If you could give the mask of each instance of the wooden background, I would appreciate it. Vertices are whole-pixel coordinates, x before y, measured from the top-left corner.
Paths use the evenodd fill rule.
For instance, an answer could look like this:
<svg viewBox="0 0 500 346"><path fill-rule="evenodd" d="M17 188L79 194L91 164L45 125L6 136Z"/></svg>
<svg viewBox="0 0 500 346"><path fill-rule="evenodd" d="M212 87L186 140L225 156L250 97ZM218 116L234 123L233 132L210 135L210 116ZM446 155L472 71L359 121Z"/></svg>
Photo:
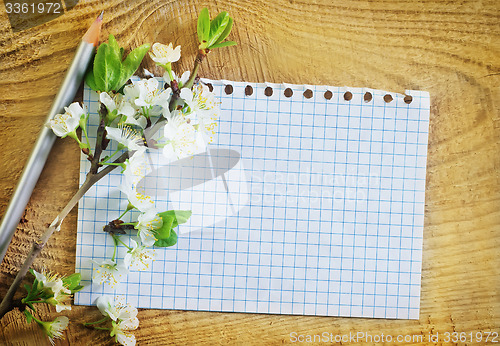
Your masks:
<svg viewBox="0 0 500 346"><path fill-rule="evenodd" d="M201 70L201 76L241 81L340 85L374 88L397 92L413 89L430 91L431 106L420 319L412 321L151 310L139 311L140 327L135 333L140 344L290 344L290 333L314 334L325 332L336 334L363 332L388 335L457 332L499 331L500 321L500 175L500 91L500 2L495 0L432 1L376 0L372 1L306 0L132 1L82 1L68 5L65 14L45 23L10 23L4 7L0 6L0 213L4 212L37 135L81 36L101 10L105 12L102 38L112 32L124 47L134 47L145 42L172 42L182 45L183 57L176 70L191 68L196 48L196 17L202 7L208 6L212 13L228 9L236 22L232 36L239 46L212 52ZM79 154L75 142L57 141L0 270L0 295L4 294L26 254L30 243L55 216L77 188ZM70 273L74 268L77 214L75 209L63 224L62 231L54 236L35 263L36 267L46 266L62 273ZM35 324L27 325L19 311L7 313L1 321L0 343L11 345L49 344ZM105 332L88 330L73 322L60 344L113 344ZM98 317L96 308L75 306L68 316L75 322L84 322L84 316ZM57 316L53 309L41 308L41 318L48 319ZM154 69L148 61L145 66Z"/></svg>

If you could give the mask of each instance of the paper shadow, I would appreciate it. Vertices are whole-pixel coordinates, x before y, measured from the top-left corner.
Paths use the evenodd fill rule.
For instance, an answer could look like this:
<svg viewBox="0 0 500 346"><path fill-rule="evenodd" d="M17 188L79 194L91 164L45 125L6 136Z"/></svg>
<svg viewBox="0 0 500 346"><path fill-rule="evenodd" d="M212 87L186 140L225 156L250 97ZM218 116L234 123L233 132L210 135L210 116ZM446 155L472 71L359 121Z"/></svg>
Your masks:
<svg viewBox="0 0 500 346"><path fill-rule="evenodd" d="M185 190L217 178L232 169L240 160L240 154L236 151L228 149L210 149L209 152L198 154L191 157L179 160L163 166L156 167L139 185L148 188L152 188L148 184L148 176L164 180L163 184L168 187L170 192Z"/></svg>
<svg viewBox="0 0 500 346"><path fill-rule="evenodd" d="M151 172L138 184L138 188L159 203L166 203L170 208L180 210L192 210L193 212L188 222L178 230L182 234L208 228L218 224L229 217L235 215L249 203L249 188L240 153L234 150L226 149L210 149L209 152L198 154L192 157L180 160L164 165L153 163Z"/></svg>

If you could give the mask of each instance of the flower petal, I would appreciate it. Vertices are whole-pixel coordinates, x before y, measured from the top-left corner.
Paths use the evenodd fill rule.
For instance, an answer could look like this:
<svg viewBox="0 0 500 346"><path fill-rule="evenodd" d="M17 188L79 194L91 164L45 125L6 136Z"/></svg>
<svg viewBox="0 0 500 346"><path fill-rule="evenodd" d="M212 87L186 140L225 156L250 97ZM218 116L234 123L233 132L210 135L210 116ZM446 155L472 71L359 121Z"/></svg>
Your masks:
<svg viewBox="0 0 500 346"><path fill-rule="evenodd" d="M109 112L111 112L116 109L116 105L115 102L108 93L104 92L101 92L99 96L99 98L100 102L106 106Z"/></svg>
<svg viewBox="0 0 500 346"><path fill-rule="evenodd" d="M125 346L135 346L136 344L136 339L134 335L130 333L121 332L117 332L116 337L116 341L121 344Z"/></svg>

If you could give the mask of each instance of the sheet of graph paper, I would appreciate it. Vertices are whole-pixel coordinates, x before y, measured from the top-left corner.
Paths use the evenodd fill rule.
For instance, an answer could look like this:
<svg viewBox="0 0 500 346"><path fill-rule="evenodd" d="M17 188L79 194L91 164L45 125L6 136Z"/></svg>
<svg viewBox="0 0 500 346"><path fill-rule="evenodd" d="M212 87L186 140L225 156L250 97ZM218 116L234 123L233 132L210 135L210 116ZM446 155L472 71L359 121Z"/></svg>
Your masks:
<svg viewBox="0 0 500 346"><path fill-rule="evenodd" d="M112 238L101 230L103 226L122 212L128 202L117 188L121 178L117 170L101 181L80 201L76 261L76 271L81 272L88 287L75 295L75 304L90 305L102 294L124 295L128 302L142 308L151 308L261 313L416 319L419 315L425 180L429 119L429 96L427 92L407 91L412 97L411 103L404 102L403 95L391 94L393 100L388 103L382 98L388 93L378 90L320 86L276 85L223 81L204 81L212 84L222 109L218 132L207 153L166 165L160 164L156 153L149 156L155 168L143 183L144 190L155 198L159 209L192 209L193 215L188 223L180 226L177 246L156 249L157 257L149 272L131 271L124 281L112 289L89 283L93 267L90 261L110 258L113 250ZM86 88L83 99L95 114L98 97ZM88 161L81 159L81 182L88 169ZM353 94L350 101L343 99L346 90ZM306 89L312 90L312 98L306 98L303 94ZM291 97L284 96L286 87L294 91ZM373 96L369 102L363 101L366 91ZM252 86L252 95L244 94L248 85ZM232 85L232 93L226 94L226 85ZM272 87L272 96L266 96L265 90ZM122 259L125 251L121 248L117 258ZM325 98L325 91L331 91L330 99Z"/></svg>

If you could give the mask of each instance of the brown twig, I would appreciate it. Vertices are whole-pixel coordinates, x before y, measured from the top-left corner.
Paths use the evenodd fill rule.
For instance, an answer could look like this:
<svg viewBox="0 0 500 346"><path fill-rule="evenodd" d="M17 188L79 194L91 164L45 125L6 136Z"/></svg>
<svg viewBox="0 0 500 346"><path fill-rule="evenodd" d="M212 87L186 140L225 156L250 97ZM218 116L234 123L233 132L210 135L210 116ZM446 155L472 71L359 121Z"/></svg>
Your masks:
<svg viewBox="0 0 500 346"><path fill-rule="evenodd" d="M209 50L207 49L200 49L195 60L194 66L189 79L186 83L184 87L190 88L192 87L197 76L198 70L201 64L209 52Z"/></svg>
<svg viewBox="0 0 500 346"><path fill-rule="evenodd" d="M8 290L0 305L0 319L9 311L16 307L19 307L13 300L14 295L35 259L39 254L53 233L58 230L61 224L64 219L83 196L92 186L102 178L113 170L117 166L108 166L95 174L91 172L88 173L85 181L77 192L58 215L39 239L33 242L32 247L26 259ZM118 159L113 162L115 163L123 163L128 157L128 153L123 153Z"/></svg>
<svg viewBox="0 0 500 346"><path fill-rule="evenodd" d="M91 168L89 173L96 174L98 170L101 165L99 164L100 160L100 156L107 145L106 140L105 128L106 124L105 121L107 113L107 109L105 105L101 104L100 111L99 109L100 121L99 126L97 130L96 137L96 144L95 148L94 155L91 161Z"/></svg>

